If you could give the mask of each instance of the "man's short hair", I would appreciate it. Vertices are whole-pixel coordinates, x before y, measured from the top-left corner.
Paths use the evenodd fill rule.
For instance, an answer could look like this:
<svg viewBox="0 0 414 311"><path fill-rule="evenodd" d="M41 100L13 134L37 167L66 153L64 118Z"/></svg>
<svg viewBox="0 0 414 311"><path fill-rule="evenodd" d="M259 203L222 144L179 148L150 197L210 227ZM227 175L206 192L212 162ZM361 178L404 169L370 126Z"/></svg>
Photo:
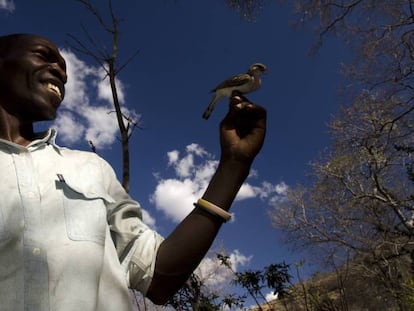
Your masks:
<svg viewBox="0 0 414 311"><path fill-rule="evenodd" d="M20 34L12 34L8 35L0 36L0 57L4 57L14 45L17 40L21 38L27 36L31 36L28 34L22 34L18 33Z"/></svg>

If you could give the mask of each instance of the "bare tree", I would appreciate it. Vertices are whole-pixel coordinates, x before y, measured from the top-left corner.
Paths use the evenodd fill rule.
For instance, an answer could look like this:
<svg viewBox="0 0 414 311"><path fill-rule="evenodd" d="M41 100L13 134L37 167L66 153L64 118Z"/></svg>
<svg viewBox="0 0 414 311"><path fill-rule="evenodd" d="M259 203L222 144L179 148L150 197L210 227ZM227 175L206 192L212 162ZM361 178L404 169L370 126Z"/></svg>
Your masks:
<svg viewBox="0 0 414 311"><path fill-rule="evenodd" d="M349 255L353 260L353 269L366 277L365 281L382 285L372 288L372 295L383 302L382 308L393 304L401 310L408 310L414 306L407 302L412 295L414 275L414 186L413 182L414 102L413 82L414 74L414 1L380 1L358 0L338 1L296 0L295 4L299 24L313 26L318 36L316 47L320 47L328 36L337 36L349 45L354 57L351 63L344 65L346 83L343 100L346 104L339 115L330 123L333 144L320 158L312 163L309 184L290 189L287 201L275 207L271 214L274 224L282 228L300 244L325 251L325 258L333 258L337 264Z"/></svg>
<svg viewBox="0 0 414 311"><path fill-rule="evenodd" d="M346 94L350 95L349 99L352 103L363 88L372 91L380 91L383 99L391 99L397 96L401 101L413 100L413 87L412 82L414 70L413 64L414 56L414 2L410 0L392 1L380 0L376 1L364 0L347 0L343 1L331 0L320 1L316 0L295 0L295 13L298 18L296 25L304 25L313 28L318 38L316 47L320 47L328 36L336 36L349 46L354 56L353 60L344 66L344 72L348 80Z"/></svg>
<svg viewBox="0 0 414 311"><path fill-rule="evenodd" d="M130 169L129 144L129 140L134 129L138 127L137 121L130 116L124 114L119 100L116 82L116 78L119 74L138 54L139 50L135 50L127 60L118 66L119 30L119 26L121 21L116 15L113 8L112 1L108 0L108 7L110 18L106 21L96 7L91 4L89 0L75 0L83 5L85 9L89 11L95 18L103 30L109 37L111 41L110 50L108 51L104 44L100 44L90 32L83 26L83 30L86 40L82 41L76 36L69 34L69 38L73 41L70 44L73 49L81 53L90 57L99 64L106 74L105 78L109 79L113 102L114 110L117 120L120 133L120 139L122 147L123 168L122 177L122 184L125 190L129 193ZM93 148L96 149L91 141Z"/></svg>
<svg viewBox="0 0 414 311"><path fill-rule="evenodd" d="M86 0L74 0L83 5L84 8L91 13L101 27L103 31L110 39L110 49L108 50L103 42L98 42L92 34L83 26L82 27L86 40L83 41L76 36L71 34L68 35L71 40L69 43L74 50L92 58L103 69L106 74L104 79L109 79L113 103L114 110L107 113L115 113L117 120L120 133L120 138L122 149L122 185L127 193L130 189L130 167L129 144L130 138L135 128L139 127L137 121L132 117L125 114L122 109L118 94L116 79L119 74L139 53L138 49L131 53L130 57L119 66L118 61L119 35L119 26L121 21L116 15L113 8L112 1L108 0L109 21L105 20L96 7L92 5L90 1ZM135 307L139 310L160 310L160 308L146 301L144 297L133 290L130 291L134 299ZM92 141L89 141L92 151L96 153L96 147Z"/></svg>
<svg viewBox="0 0 414 311"><path fill-rule="evenodd" d="M274 207L271 216L274 224L283 229L300 244L323 250L326 259L334 258L339 266L342 259L350 255L361 271L371 278L379 279L387 291L397 302L401 303L401 310L405 310L402 295L411 289L405 285L414 277L412 256L414 252L414 228L413 224L414 200L414 185L407 171L411 164L413 154L397 146L407 146L413 142L413 121L408 114L393 122L400 111L408 111L411 103L382 101L368 93L361 97L354 105L344 109L343 114L331 123L333 146L322 158L313 162L310 185L306 187L301 186L289 189L288 200Z"/></svg>

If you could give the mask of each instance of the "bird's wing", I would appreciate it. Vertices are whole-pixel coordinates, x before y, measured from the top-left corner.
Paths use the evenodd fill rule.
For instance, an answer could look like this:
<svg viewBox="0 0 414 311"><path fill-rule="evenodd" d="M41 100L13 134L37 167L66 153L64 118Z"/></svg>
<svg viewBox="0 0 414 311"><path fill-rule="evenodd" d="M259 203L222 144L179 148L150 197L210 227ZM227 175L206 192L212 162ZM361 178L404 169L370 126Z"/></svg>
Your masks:
<svg viewBox="0 0 414 311"><path fill-rule="evenodd" d="M213 92L214 92L218 89L220 89L228 87L234 87L242 85L248 82L251 78L251 77L249 74L245 73L246 74L239 74L232 77L224 81L215 87L212 91Z"/></svg>

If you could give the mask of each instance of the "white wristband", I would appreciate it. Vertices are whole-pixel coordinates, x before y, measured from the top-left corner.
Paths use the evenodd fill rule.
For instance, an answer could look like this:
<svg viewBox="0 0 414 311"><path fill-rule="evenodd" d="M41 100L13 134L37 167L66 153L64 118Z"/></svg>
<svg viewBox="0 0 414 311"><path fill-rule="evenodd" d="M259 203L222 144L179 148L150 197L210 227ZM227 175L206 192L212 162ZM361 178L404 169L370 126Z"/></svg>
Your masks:
<svg viewBox="0 0 414 311"><path fill-rule="evenodd" d="M215 215L220 217L226 222L231 218L231 214L221 208L206 200L200 198L194 205L200 207L209 212Z"/></svg>

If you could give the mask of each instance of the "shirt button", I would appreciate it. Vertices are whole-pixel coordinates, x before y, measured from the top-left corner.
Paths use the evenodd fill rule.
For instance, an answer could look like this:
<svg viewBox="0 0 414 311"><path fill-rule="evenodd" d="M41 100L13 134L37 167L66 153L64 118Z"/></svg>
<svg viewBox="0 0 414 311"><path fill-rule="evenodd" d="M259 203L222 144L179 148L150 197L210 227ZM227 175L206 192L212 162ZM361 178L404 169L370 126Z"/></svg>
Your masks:
<svg viewBox="0 0 414 311"><path fill-rule="evenodd" d="M27 195L28 198L33 199L35 196L34 192L28 192Z"/></svg>
<svg viewBox="0 0 414 311"><path fill-rule="evenodd" d="M39 256L41 252L40 248L34 247L36 248L33 248L32 252L34 256Z"/></svg>

